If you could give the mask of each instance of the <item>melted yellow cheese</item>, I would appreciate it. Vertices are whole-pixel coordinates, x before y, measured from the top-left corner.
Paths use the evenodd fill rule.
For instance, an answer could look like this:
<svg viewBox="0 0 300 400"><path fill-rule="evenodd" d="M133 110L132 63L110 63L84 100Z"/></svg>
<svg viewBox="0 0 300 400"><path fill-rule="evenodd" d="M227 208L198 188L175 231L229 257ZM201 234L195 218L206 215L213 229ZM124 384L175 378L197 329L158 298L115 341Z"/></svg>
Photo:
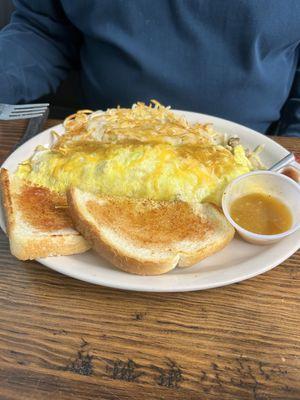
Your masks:
<svg viewBox="0 0 300 400"><path fill-rule="evenodd" d="M187 145L175 146L165 143L137 143L105 144L98 142L87 142L79 141L58 150L46 150L37 152L30 161L19 166L16 174L38 185L47 187L59 193L65 193L68 187L75 186L90 192L120 196L141 197L158 200L167 200L180 199L186 201L210 201L220 205L222 193L227 183L236 177L251 170L251 165L245 154L243 146L236 146L233 153L221 146L213 146Z"/></svg>

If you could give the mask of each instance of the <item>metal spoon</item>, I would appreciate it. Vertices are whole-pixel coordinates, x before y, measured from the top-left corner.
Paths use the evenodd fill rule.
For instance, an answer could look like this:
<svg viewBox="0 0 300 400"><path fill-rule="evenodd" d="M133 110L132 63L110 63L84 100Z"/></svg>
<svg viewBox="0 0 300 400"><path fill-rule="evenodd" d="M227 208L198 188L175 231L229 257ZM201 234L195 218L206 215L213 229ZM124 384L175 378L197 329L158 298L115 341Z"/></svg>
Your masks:
<svg viewBox="0 0 300 400"><path fill-rule="evenodd" d="M290 164L295 161L295 157L293 153L289 153L288 155L283 158L279 161L272 165L268 170L271 171L277 171Z"/></svg>

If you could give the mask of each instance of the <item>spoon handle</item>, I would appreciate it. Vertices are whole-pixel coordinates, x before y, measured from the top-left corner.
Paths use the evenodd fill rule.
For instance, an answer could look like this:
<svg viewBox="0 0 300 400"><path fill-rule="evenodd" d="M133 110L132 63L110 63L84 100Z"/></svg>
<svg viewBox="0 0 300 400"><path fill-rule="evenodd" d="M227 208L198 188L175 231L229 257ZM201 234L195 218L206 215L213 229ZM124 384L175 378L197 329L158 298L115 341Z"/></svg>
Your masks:
<svg viewBox="0 0 300 400"><path fill-rule="evenodd" d="M289 153L289 154L273 165L267 170L272 171L277 171L286 166L290 164L295 161L295 157L293 153Z"/></svg>

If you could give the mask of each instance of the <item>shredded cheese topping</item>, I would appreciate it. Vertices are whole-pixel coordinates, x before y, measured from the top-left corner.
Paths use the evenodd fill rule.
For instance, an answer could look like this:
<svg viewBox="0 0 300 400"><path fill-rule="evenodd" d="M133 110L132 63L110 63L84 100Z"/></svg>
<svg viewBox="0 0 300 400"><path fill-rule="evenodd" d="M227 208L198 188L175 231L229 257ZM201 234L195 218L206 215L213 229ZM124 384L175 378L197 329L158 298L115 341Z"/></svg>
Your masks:
<svg viewBox="0 0 300 400"><path fill-rule="evenodd" d="M77 140L91 141L96 140L105 143L113 143L130 141L164 143L169 143L174 145L189 144L200 144L204 146L213 145L220 143L220 138L225 136L219 134L213 130L212 124L207 123L203 124L197 123L191 124L182 116L175 114L169 107L165 107L153 99L149 105L139 102L133 105L132 108L118 108L109 109L105 112L96 112L94 113L90 110L80 110L75 114L68 116L64 122L65 134L59 138L54 147L57 149L62 148L72 141Z"/></svg>

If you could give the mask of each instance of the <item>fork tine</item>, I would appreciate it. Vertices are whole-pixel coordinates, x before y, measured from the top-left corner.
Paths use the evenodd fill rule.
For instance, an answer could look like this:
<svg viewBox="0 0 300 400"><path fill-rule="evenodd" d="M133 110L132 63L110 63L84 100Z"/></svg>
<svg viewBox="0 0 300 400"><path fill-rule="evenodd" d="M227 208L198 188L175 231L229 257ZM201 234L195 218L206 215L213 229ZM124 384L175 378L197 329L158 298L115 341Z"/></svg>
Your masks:
<svg viewBox="0 0 300 400"><path fill-rule="evenodd" d="M23 113L11 115L8 117L12 119L17 118L34 118L40 116L41 116L45 113L37 112L35 113Z"/></svg>
<svg viewBox="0 0 300 400"><path fill-rule="evenodd" d="M45 108L49 106L49 103L39 103L37 104L32 104L22 105L18 105L14 106L14 110L20 110L28 108L32 108L45 107Z"/></svg>
<svg viewBox="0 0 300 400"><path fill-rule="evenodd" d="M32 115L28 116L27 114L23 114L19 115L16 115L12 117L9 117L6 119L11 120L26 119L30 118L34 118L39 117L44 115L45 114L40 114Z"/></svg>
<svg viewBox="0 0 300 400"><path fill-rule="evenodd" d="M22 112L15 114L13 114L13 116L16 115L23 115L32 116L37 114L41 115L39 114L43 114L43 112L41 111L33 111L29 112Z"/></svg>
<svg viewBox="0 0 300 400"><path fill-rule="evenodd" d="M42 112L46 110L46 108L38 107L40 108L35 108L27 109L15 110L14 108L14 110L9 113L13 115L16 114L24 113L37 112Z"/></svg>
<svg viewBox="0 0 300 400"><path fill-rule="evenodd" d="M21 117L28 118L32 118L37 117L44 114L43 112L39 111L35 112L29 113L10 114L9 117L10 118Z"/></svg>

